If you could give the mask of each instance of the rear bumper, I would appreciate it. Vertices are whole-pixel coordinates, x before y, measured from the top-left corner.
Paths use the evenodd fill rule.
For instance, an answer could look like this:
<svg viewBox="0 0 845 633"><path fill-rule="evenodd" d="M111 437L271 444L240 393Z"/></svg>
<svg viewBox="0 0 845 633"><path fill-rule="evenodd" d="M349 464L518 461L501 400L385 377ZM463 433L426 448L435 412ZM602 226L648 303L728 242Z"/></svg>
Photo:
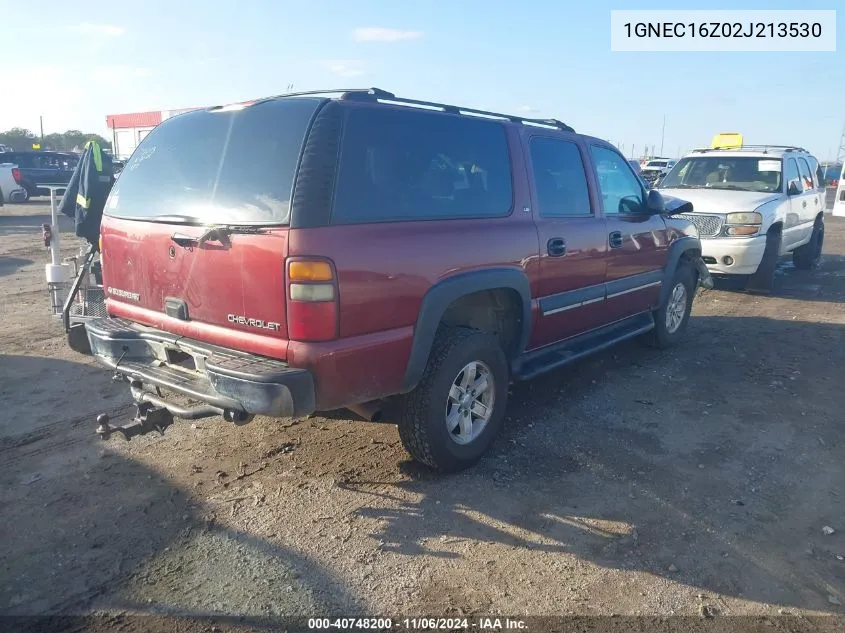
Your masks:
<svg viewBox="0 0 845 633"><path fill-rule="evenodd" d="M19 187L12 190L8 195L6 202L15 203L24 201L26 198L26 192L24 188Z"/></svg>
<svg viewBox="0 0 845 633"><path fill-rule="evenodd" d="M116 375L130 383L136 401L145 394L152 394L159 388L198 401L220 413L256 414L277 417L299 417L311 414L315 409L315 389L313 375L308 370L292 368L284 362L200 342L142 326L123 319L106 318L90 321L85 324L92 353L99 362L115 371ZM175 417L187 417L183 406L173 403L168 407Z"/></svg>

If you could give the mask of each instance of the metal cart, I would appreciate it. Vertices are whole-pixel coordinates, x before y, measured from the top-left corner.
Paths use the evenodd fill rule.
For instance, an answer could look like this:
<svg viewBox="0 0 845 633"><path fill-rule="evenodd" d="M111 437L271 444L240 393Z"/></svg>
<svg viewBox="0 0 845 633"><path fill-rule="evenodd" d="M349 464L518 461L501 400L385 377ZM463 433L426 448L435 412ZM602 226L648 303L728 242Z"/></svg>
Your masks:
<svg viewBox="0 0 845 633"><path fill-rule="evenodd" d="M58 210L57 192L65 190L67 185L38 185L42 188L49 189L51 206L51 224L42 224L42 233L45 245L50 251L50 263L46 264L45 270L52 315L61 319L70 347L80 353L90 353L90 348L84 326L86 321L107 316L98 249L93 245L84 246L76 256L62 258Z"/></svg>

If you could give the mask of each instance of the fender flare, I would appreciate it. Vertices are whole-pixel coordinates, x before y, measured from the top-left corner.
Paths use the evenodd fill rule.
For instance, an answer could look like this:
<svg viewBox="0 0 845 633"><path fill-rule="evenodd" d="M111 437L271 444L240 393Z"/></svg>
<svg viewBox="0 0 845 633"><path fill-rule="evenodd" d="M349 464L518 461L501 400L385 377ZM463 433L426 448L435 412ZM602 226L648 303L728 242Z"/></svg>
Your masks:
<svg viewBox="0 0 845 633"><path fill-rule="evenodd" d="M691 236L683 236L672 243L669 248L667 263L664 269L664 275L661 287L660 301L658 305L663 305L667 298L672 286L672 279L682 256L686 253L692 251L702 252L702 247L699 238Z"/></svg>
<svg viewBox="0 0 845 633"><path fill-rule="evenodd" d="M520 354L528 344L531 332L531 302L530 285L527 277L521 269L511 268L497 268L462 273L449 277L432 286L423 297L415 327L412 346L403 382L403 388L405 392L413 390L421 379L432 348L439 323L450 304L462 297L476 292L501 288L513 290L519 294L522 302L522 320L516 355Z"/></svg>

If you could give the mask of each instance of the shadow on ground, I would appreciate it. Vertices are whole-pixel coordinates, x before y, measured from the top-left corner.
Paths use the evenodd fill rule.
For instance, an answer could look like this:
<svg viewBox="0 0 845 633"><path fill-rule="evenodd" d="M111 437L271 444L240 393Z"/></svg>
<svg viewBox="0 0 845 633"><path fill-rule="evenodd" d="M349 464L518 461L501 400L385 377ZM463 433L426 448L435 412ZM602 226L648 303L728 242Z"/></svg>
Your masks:
<svg viewBox="0 0 845 633"><path fill-rule="evenodd" d="M824 536L822 526L844 526L845 428L840 421L845 397L834 380L842 365L845 326L757 318L697 317L690 321L690 343L671 352L650 352L635 342L513 389L507 430L490 456L472 470L442 479L411 463L403 465L410 478L395 485L418 500L386 510L375 500L359 514L385 522L378 536L388 549L405 554L462 558L443 539L477 546L489 541L522 550L525 554L567 552L608 568L646 572L706 590L759 602L822 610L836 609L827 596L845 603L845 544L842 533ZM797 342L795 346L757 346L759 340ZM346 485L365 493L372 483L359 479Z"/></svg>
<svg viewBox="0 0 845 633"><path fill-rule="evenodd" d="M0 256L0 276L12 275L25 266L32 264L33 260L24 258Z"/></svg>
<svg viewBox="0 0 845 633"><path fill-rule="evenodd" d="M89 402L93 414L72 419L61 419L57 411L52 422L28 433L18 424L15 432L0 437L0 504L4 508L0 531L0 613L3 617L85 613L91 609L113 613L167 614L222 617L268 627L280 616L347 613L355 601L347 588L334 581L320 566L300 554L247 533L225 527L163 475L116 452L94 436L93 412L103 405ZM85 365L56 359L0 356L0 365L10 365L46 386L45 375L61 376L84 394L100 377L89 379ZM147 630L143 618L133 620L135 628L120 625L120 630ZM41 621L23 619L18 622L40 625ZM101 630L113 630L106 619Z"/></svg>

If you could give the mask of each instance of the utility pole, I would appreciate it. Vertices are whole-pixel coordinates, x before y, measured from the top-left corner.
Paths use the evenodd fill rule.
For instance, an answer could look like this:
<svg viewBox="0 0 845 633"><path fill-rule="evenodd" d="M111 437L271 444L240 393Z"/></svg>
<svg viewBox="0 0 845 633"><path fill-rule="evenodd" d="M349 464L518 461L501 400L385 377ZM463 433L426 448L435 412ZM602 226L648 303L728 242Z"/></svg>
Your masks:
<svg viewBox="0 0 845 633"><path fill-rule="evenodd" d="M663 122L663 123L661 135L661 150L660 154L661 158L663 156L664 144L665 132L666 120L666 116L664 113Z"/></svg>
<svg viewBox="0 0 845 633"><path fill-rule="evenodd" d="M844 125L837 152L836 161L840 165L845 159L845 127Z"/></svg>
<svg viewBox="0 0 845 633"><path fill-rule="evenodd" d="M633 160L635 157L635 144L632 144L631 149L631 159Z"/></svg>
<svg viewBox="0 0 845 633"><path fill-rule="evenodd" d="M43 121L43 116L39 116L40 126L40 137L42 144L44 140Z"/></svg>

